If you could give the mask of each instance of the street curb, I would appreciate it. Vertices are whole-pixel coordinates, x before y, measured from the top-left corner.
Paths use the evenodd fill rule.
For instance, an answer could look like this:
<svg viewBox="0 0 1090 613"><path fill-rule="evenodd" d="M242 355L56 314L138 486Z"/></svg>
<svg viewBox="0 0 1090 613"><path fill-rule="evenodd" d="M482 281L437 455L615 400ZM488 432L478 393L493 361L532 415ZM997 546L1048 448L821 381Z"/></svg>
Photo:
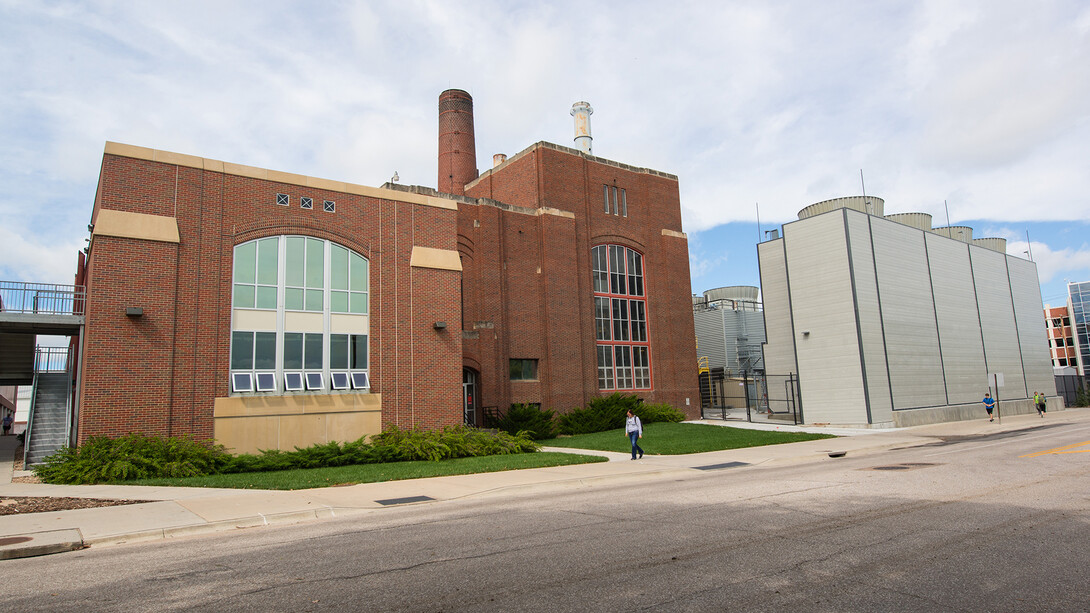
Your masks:
<svg viewBox="0 0 1090 613"><path fill-rule="evenodd" d="M86 546L79 528L69 528L67 529L44 531L0 538L0 560L13 559L46 555L82 549ZM10 544L3 544L6 540Z"/></svg>
<svg viewBox="0 0 1090 613"><path fill-rule="evenodd" d="M91 537L84 540L85 545L114 545L147 542L185 537L281 524L295 524L309 521L329 519L349 515L359 509L326 507L319 509L287 512L274 514L260 514L216 521L110 535Z"/></svg>

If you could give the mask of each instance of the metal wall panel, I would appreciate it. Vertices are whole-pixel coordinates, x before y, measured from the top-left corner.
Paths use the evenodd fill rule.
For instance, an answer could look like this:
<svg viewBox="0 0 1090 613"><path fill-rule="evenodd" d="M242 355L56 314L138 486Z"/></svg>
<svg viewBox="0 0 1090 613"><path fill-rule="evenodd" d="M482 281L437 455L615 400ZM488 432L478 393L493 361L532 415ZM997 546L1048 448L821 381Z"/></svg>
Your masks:
<svg viewBox="0 0 1090 613"><path fill-rule="evenodd" d="M1006 263L1006 255L971 244L970 252L984 344L985 357L988 373L1003 373L1005 386L999 390L1000 398L1026 398L1026 388L1022 367L1022 362ZM981 381L978 393L982 397L988 386L988 380Z"/></svg>
<svg viewBox="0 0 1090 613"><path fill-rule="evenodd" d="M1011 256L1007 256L1008 272L1012 293L1026 383L1028 388L1028 397L1031 397L1036 390L1051 395L1056 388L1044 319L1040 289L1036 265L1032 262Z"/></svg>
<svg viewBox="0 0 1090 613"><path fill-rule="evenodd" d="M843 212L838 210L785 225L783 229L804 417L807 423L823 422L845 424L865 424L867 419L847 245L847 236Z"/></svg>
<svg viewBox="0 0 1090 613"><path fill-rule="evenodd" d="M947 392L950 404L978 402L982 397L981 384L987 374L984 358L984 351L968 244L928 232L925 236L927 243Z"/></svg>
<svg viewBox="0 0 1090 613"><path fill-rule="evenodd" d="M873 216L870 220L874 250L894 409L906 409L947 405L935 309L923 231Z"/></svg>
<svg viewBox="0 0 1090 613"><path fill-rule="evenodd" d="M869 216L855 211L846 211L852 259L852 267L855 283L855 296L863 359L863 364L867 385L867 396L870 407L870 417L873 424L892 421L892 402L884 336L880 314L878 289L875 271Z"/></svg>
<svg viewBox="0 0 1090 613"><path fill-rule="evenodd" d="M791 303L788 295L786 262L784 250L784 238L758 244L758 253L764 326L766 341L763 347L765 369L767 373L783 375L796 372L795 350L791 325Z"/></svg>
<svg viewBox="0 0 1090 613"><path fill-rule="evenodd" d="M726 349L723 326L723 314L718 310L694 311L694 320L697 343L697 353L699 357L708 356L709 368L726 368Z"/></svg>

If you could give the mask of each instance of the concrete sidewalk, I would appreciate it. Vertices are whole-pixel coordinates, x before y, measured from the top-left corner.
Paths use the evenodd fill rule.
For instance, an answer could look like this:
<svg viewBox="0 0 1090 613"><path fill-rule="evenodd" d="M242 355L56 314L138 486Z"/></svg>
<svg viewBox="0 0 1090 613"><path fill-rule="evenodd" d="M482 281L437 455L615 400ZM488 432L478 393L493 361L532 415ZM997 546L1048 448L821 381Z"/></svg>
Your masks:
<svg viewBox="0 0 1090 613"><path fill-rule="evenodd" d="M1036 414L1004 418L1002 424L979 420L891 430L854 430L841 438L676 456L645 456L642 460L630 461L629 454L552 448L548 450L605 455L610 462L432 478L291 491L210 489L107 485L75 486L11 483L15 436L0 437L0 498L15 496L77 497L153 501L149 503L54 512L0 516L0 560L65 551L92 545L130 543L276 524L293 523L374 512L395 506L472 497L498 496L529 489L542 493L603 482L618 483L678 476L704 468L731 463L737 467L776 466L794 463L834 461L829 454L843 452L852 457L892 448L930 444L941 437L978 435L1014 430L1056 421L1090 423L1090 410L1071 409L1049 414L1044 422ZM841 430L773 425L766 428L784 431L821 431L839 435ZM707 422L739 427L736 423Z"/></svg>

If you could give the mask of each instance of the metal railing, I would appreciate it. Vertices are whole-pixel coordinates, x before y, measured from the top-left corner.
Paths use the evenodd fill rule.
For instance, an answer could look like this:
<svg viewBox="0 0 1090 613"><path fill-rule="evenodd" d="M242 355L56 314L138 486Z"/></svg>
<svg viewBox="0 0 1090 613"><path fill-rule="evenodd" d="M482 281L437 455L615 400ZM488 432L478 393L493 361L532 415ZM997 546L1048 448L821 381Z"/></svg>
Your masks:
<svg viewBox="0 0 1090 613"><path fill-rule="evenodd" d="M67 373L66 385L70 385L73 353L66 347L42 347L38 346L35 351L34 373L27 424L23 434L24 448L23 454L24 468L29 457L31 437L34 423L34 419L38 389L38 379L40 373ZM73 400L71 390L66 392L65 421L65 432L64 436L65 444L70 444L71 430L72 406Z"/></svg>
<svg viewBox="0 0 1090 613"><path fill-rule="evenodd" d="M82 314L86 296L85 285L63 285L4 281L0 281L0 310L10 313L47 314Z"/></svg>

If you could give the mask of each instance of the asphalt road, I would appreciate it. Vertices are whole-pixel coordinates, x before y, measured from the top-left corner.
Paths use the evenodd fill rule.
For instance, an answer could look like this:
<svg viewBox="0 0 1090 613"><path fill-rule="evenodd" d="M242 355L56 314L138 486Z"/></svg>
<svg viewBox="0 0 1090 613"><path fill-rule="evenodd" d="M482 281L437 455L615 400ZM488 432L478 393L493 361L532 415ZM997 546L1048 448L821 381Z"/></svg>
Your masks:
<svg viewBox="0 0 1090 613"><path fill-rule="evenodd" d="M1006 434L944 440L933 445L782 467L743 467L691 472L687 477L547 490L392 508L330 522L243 531L166 542L101 548L44 557L0 562L0 611L552 611L1090 611L1090 461L1090 424L1065 422L1059 414L1038 424Z"/></svg>

